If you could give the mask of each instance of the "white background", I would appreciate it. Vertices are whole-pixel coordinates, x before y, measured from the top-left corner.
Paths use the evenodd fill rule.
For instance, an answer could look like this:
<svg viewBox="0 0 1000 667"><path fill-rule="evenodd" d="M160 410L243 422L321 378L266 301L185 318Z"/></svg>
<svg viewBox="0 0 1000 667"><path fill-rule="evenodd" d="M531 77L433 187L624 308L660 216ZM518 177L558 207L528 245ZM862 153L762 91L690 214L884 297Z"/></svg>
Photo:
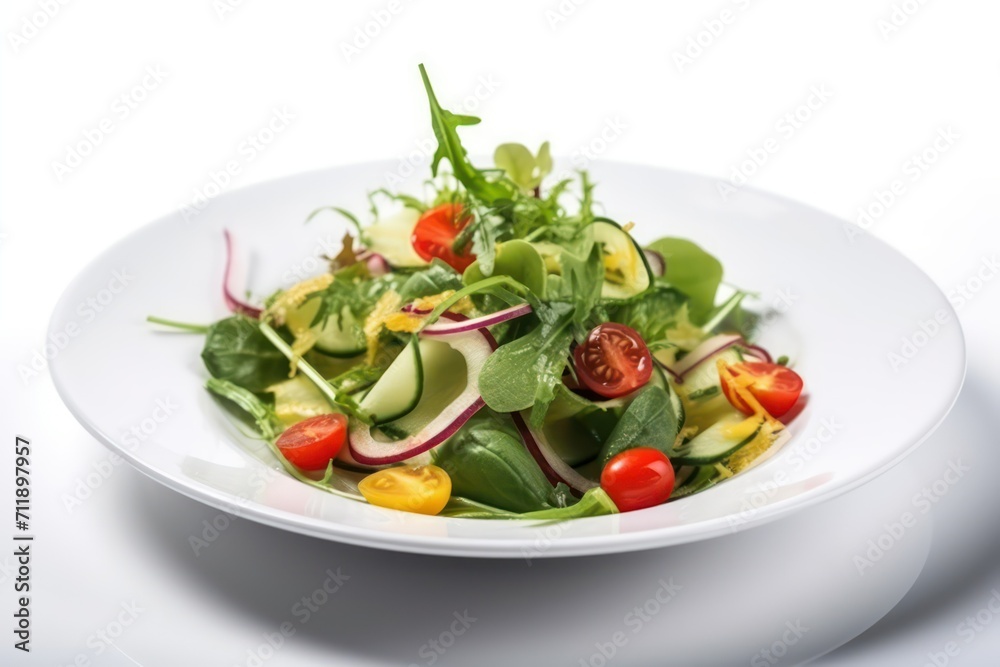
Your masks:
<svg viewBox="0 0 1000 667"><path fill-rule="evenodd" d="M63 288L94 254L145 223L187 205L231 159L241 166L227 189L309 169L386 158L404 159L429 132L416 63L426 63L444 105L469 103L486 121L463 135L472 152L489 152L498 141L552 142L554 153L652 164L727 178L771 137L777 147L749 178L749 185L787 196L853 221L898 179L902 186L883 214L864 224L923 268L948 293L963 285L976 289L958 308L969 346L969 379L953 415L907 464L928 481L938 476L944 462L960 455L976 471L934 509L935 539L925 573L899 607L873 629L816 664L920 665L952 640L961 646L949 665L994 665L1000 656L1000 621L964 641L957 626L984 606L1000 582L1000 494L996 487L1000 353L995 342L1000 285L989 262L1000 250L997 203L1000 51L996 39L1000 5L984 0L807 3L788 0L692 2L468 2L424 0L341 3L198 0L155 4L105 0L64 4L16 0L4 2L0 64L0 315L3 319L3 439L26 434L35 442L35 527L45 546L35 563L38 604L59 612L40 617L34 642L51 648L44 664L69 664L80 654L99 664L158 664L159 646L202 645L205 664L231 664L275 622L253 584L276 574L192 558L185 537L210 513L121 467L81 506L68 512L62 498L108 454L73 421L55 394L45 370L27 371L43 345L48 315ZM120 643L133 658L109 651L95 656L86 639L134 598L147 608ZM393 664L406 659L375 648L387 626L349 644L342 655L325 645L325 664ZM276 108L295 118L251 160L240 145L267 124ZM255 538L283 539L283 533L238 527L227 533L232 557L254 549ZM954 138L927 168L913 171L912 157L930 148L941 131ZM99 129L110 129L75 168L67 153ZM791 133L781 121L819 90L824 94ZM11 599L8 560L1 559L5 619ZM592 649L566 646L566 664L575 664ZM374 13L387 24L359 39ZM314 541L288 536L295 548L314 549ZM21 660L3 643L0 664ZM386 567L407 568L407 557L392 557ZM377 603L359 593L350 604ZM779 270L781 257L761 257ZM329 614L351 614L340 603ZM127 116L121 95L133 97Z"/></svg>

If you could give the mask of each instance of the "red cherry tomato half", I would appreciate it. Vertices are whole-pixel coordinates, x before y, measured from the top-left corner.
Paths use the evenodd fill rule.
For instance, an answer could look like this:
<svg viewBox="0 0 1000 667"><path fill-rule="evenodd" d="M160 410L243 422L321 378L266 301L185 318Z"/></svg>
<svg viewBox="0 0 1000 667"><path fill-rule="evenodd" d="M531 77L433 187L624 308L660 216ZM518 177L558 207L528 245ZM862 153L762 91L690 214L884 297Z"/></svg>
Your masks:
<svg viewBox="0 0 1000 667"><path fill-rule="evenodd" d="M293 465L304 470L321 470L326 469L330 461L336 457L346 441L348 419L345 415L335 413L316 416L294 424L284 431L277 439L276 445L281 452Z"/></svg>
<svg viewBox="0 0 1000 667"><path fill-rule="evenodd" d="M475 261L476 257L471 251L471 241L460 254L455 253L452 248L453 243L458 235L469 223L472 219L471 215L463 214L463 206L458 203L446 203L426 211L418 220L411 237L411 243L416 253L427 262L437 257L461 273Z"/></svg>
<svg viewBox="0 0 1000 667"><path fill-rule="evenodd" d="M579 379L586 387L605 398L615 398L629 393L648 383L653 370L653 361L648 348L638 333L629 327L618 323L604 323L594 328L588 335L586 340L574 349L575 368Z"/></svg>
<svg viewBox="0 0 1000 667"><path fill-rule="evenodd" d="M620 511L624 512L652 507L666 502L672 493L675 481L675 474L668 457L659 450L647 447L639 447L620 452L605 465L601 475L600 486L611 498Z"/></svg>
<svg viewBox="0 0 1000 667"><path fill-rule="evenodd" d="M799 375L785 366L763 362L744 362L730 365L726 368L739 380L751 380L746 388L768 413L774 417L780 417L789 411L797 401L803 388L803 381ZM725 396L734 407L745 414L753 414L753 409L737 393L728 382L723 381L721 385Z"/></svg>

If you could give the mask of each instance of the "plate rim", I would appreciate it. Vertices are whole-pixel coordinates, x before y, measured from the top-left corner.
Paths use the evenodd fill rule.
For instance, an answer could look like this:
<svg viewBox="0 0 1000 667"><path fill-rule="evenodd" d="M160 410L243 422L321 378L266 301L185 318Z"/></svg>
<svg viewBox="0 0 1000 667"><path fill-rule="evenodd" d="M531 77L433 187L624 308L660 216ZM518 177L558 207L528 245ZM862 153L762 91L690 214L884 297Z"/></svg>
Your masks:
<svg viewBox="0 0 1000 667"><path fill-rule="evenodd" d="M194 480L183 482L138 457L97 426L73 400L61 376L57 355L48 361L49 374L59 397L77 422L106 448L148 477L185 496L226 512L238 507L238 515L269 526L327 540L400 552L455 557L499 558L522 558L535 544L525 539L491 539L471 537L448 537L393 533L345 525L339 522L309 517L264 505L254 500L240 499L239 504L232 502L236 496ZM727 520L731 515L707 519L688 526L662 526L634 532L576 537L564 536L553 542L551 548L531 551L531 558L555 558L618 553L660 548L711 539L755 528L845 494L877 478L896 466L932 435L951 412L964 385L968 370L967 343L957 312L940 287L921 267L889 243L859 227L857 233L904 261L922 276L942 296L952 322L958 329L958 353L961 367L948 401L939 410L929 428L879 465L808 494L783 499L756 509L752 516L734 525ZM223 193L216 198L235 198L247 190L311 177L334 170L395 164L393 160L366 161L325 166L249 183ZM102 265L120 247L154 227L170 224L180 214L175 210L139 226L116 240L75 272L74 279ZM599 160L595 164L655 171L673 179L692 178L708 183L718 177L638 162ZM809 204L747 185L742 191L786 204L855 227L850 222ZM46 328L46 337L58 328L57 319L65 310L76 280L70 280L56 301Z"/></svg>

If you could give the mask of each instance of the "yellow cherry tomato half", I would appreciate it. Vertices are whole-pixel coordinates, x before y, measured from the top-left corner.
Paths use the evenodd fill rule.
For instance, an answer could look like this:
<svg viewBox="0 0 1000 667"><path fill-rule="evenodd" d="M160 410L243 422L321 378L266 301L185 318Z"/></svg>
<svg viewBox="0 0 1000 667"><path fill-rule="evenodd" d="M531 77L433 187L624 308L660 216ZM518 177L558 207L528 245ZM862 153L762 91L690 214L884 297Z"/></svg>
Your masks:
<svg viewBox="0 0 1000 667"><path fill-rule="evenodd" d="M450 498L452 485L449 475L442 468L432 465L396 467L381 470L366 477L358 485L359 490L368 502L377 506L428 515L436 515L444 508Z"/></svg>

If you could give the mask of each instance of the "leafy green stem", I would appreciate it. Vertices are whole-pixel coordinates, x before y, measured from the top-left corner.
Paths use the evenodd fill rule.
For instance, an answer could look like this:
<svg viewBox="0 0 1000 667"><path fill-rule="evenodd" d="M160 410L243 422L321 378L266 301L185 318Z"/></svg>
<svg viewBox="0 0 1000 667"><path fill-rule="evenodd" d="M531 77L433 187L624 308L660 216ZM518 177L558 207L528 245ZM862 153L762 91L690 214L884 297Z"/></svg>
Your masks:
<svg viewBox="0 0 1000 667"><path fill-rule="evenodd" d="M457 291L438 305L428 316L421 327L422 329L438 320L441 315L463 298L470 295L499 287L505 287L522 295L528 294L530 290L520 282L508 276L498 275L474 283Z"/></svg>
<svg viewBox="0 0 1000 667"><path fill-rule="evenodd" d="M335 390L317 370L303 358L292 350L292 349L271 326L261 321L259 326L262 334L291 362L297 365L297 369L311 381L329 402L333 406L367 422L366 415L360 413L356 406L345 405L339 398Z"/></svg>
<svg viewBox="0 0 1000 667"><path fill-rule="evenodd" d="M254 420L271 452L289 474L301 482L330 493L362 502L368 502L359 494L350 493L331 487L328 482L332 475L332 460L322 480L315 480L302 473L299 469L289 462L276 445L278 430L275 417L265 404L253 393L226 380L211 378L206 383L206 388L211 392L230 401L249 414Z"/></svg>
<svg viewBox="0 0 1000 667"><path fill-rule="evenodd" d="M204 334L208 332L210 326L182 322L171 320L150 315L146 319L147 322L190 332Z"/></svg>

